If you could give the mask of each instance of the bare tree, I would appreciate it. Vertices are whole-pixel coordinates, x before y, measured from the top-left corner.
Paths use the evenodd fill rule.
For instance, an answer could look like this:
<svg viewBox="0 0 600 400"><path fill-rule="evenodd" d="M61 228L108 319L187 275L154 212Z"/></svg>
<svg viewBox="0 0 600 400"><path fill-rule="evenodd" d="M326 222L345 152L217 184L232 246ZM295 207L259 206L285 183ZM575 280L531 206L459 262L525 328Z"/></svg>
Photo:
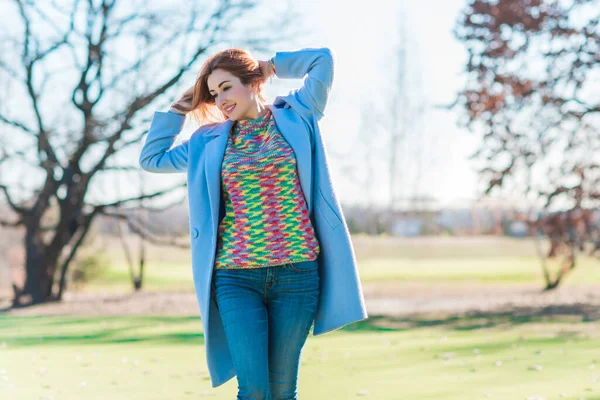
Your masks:
<svg viewBox="0 0 600 400"><path fill-rule="evenodd" d="M144 199L158 199L185 186L184 180L169 187L145 193L113 198L111 190L101 193L99 183L138 171L136 153L150 123L154 110L166 107L179 89L179 81L195 79L195 71L204 55L213 48L242 46L265 52L289 39L289 21L271 12L272 21L250 18L260 11L260 2L256 0L205 2L170 2L168 6L144 1L104 0L38 2L23 0L14 0L2 6L0 37L4 51L0 60L0 86L10 95L0 103L1 149L0 168L4 168L0 189L17 218L0 221L4 226L25 228L26 280L23 288L15 288L14 306L60 299L66 284L67 270L95 217L104 214L129 220L123 209ZM142 226L129 221L134 230ZM56 215L48 216L51 209L56 209Z"/></svg>
<svg viewBox="0 0 600 400"><path fill-rule="evenodd" d="M482 142L472 159L480 165L480 174L486 185L485 194L507 188L531 202L532 208L544 210L525 220L537 233L546 234L550 243L550 251L541 258L547 289L555 288L576 265L576 252L586 250L577 243L582 239L592 241L599 226L590 217L600 198L599 132L600 100L594 87L600 68L600 0L551 1L533 0L472 0L463 12L455 29L456 38L463 42L469 54L466 70L469 76L454 105L462 108L465 126L481 134ZM546 267L546 258L562 257L564 263L553 278ZM587 227L577 235L582 226Z"/></svg>

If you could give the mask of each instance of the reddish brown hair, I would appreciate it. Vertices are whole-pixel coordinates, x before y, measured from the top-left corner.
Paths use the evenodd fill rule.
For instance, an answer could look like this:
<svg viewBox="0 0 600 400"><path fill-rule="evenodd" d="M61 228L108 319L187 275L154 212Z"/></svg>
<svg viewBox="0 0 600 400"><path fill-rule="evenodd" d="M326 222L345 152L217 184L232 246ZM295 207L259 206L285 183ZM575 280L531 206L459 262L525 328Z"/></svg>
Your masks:
<svg viewBox="0 0 600 400"><path fill-rule="evenodd" d="M216 69L226 70L240 79L241 83L245 85L256 85L258 88L258 96L261 101L266 101L263 93L264 81L263 76L258 61L246 51L238 48L232 48L217 52L205 61L201 69L194 88L192 102L192 116L199 124L215 122L222 122L228 118L216 105L215 100L210 93L207 82L208 76Z"/></svg>

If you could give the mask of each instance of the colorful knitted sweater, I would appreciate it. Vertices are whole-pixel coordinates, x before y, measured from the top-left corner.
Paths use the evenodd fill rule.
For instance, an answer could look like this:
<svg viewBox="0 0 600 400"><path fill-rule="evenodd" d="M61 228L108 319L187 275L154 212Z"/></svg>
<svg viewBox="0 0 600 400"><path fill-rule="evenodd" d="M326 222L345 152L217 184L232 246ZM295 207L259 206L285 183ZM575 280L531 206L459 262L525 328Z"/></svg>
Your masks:
<svg viewBox="0 0 600 400"><path fill-rule="evenodd" d="M222 192L225 205L225 216L219 224L215 268L236 269L268 267L293 262L315 260L319 252L319 245L310 219L297 172L294 152L277 128L269 108L266 115L257 119L246 119L236 121L229 136L221 168Z"/></svg>

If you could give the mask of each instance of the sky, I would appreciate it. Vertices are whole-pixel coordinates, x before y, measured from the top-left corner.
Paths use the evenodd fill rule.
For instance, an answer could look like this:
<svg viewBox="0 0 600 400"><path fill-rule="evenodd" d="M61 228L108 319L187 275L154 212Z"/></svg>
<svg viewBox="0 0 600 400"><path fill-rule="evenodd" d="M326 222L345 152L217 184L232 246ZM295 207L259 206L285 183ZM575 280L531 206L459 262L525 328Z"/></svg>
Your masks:
<svg viewBox="0 0 600 400"><path fill-rule="evenodd" d="M297 10L307 17L303 22L311 25L312 35L298 40L300 47L330 46L336 55L336 73L330 101L321 125L328 151L335 156L331 160L334 185L341 201L351 204L361 202L360 185L355 184L342 173L343 160L352 159L358 135L370 135L368 131L360 131L360 115L366 104L373 102L384 107L389 98L393 76L392 61L395 48L398 44L401 9L404 10L407 38L408 69L420 73L420 88L410 95L426 104L421 127L415 133L423 136L427 161L417 193L409 188L402 188L401 193L433 196L441 207L462 207L477 197L477 175L467 159L477 146L478 138L467 130L457 127L457 112L440 109L435 106L452 102L464 79L462 72L465 66L466 54L464 46L454 39L451 31L460 12L467 2L463 0L435 0L426 2L378 0L363 2L303 0ZM374 201L384 205L389 197L384 168L375 168L379 186ZM412 160L414 153L409 152L404 155L403 164L407 170L416 169L417 160Z"/></svg>
<svg viewBox="0 0 600 400"><path fill-rule="evenodd" d="M452 102L464 79L462 72L466 61L465 48L453 38L451 31L466 0L433 0L428 2L376 0L366 2L302 0L290 3L300 16L298 22L305 33L280 50L286 51L310 47L330 47L335 54L336 62L335 80L325 115L321 122L322 133L328 151L334 187L341 204L364 204L366 197L363 183L349 178L345 172L351 166L360 174L365 169L360 149L366 138L385 150L385 145L368 126L361 124L367 105L373 104L384 112L380 119L389 117L386 107L393 91L393 64L394 50L398 43L398 29L402 9L404 10L407 41L407 68L411 73L411 79L420 83L406 93L411 106L425 104L423 115L415 118L415 127L400 160L407 177L401 188L401 195L426 195L435 198L439 207L468 207L477 196L477 175L467 158L475 149L479 139L475 135L457 126L458 109L451 111L440 109L435 106ZM374 204L386 205L389 197L385 166L380 163L375 165L369 197ZM273 83L266 86L266 93L269 100L299 86L303 81L273 78ZM116 184L102 179L90 193L90 198L98 197L116 187L124 193L131 185L121 178ZM171 186L174 177L147 173L144 179L146 185ZM3 174L2 180L13 178L23 180L23 176L16 174ZM269 58L274 55L255 53L257 57ZM276 9L282 2L268 0ZM136 157L141 147L132 152L128 157ZM192 132L183 130L181 137L189 136ZM416 178L415 171L421 171L420 179Z"/></svg>

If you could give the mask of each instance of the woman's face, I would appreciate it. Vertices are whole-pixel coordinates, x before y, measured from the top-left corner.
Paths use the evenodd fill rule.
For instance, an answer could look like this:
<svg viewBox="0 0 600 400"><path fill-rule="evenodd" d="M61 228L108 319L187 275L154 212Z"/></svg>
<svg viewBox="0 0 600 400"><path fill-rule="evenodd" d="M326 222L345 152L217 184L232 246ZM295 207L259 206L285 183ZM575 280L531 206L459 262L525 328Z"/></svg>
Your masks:
<svg viewBox="0 0 600 400"><path fill-rule="evenodd" d="M248 87L242 84L239 78L227 71L220 69L216 69L207 77L207 83L210 94L212 95L218 108L231 120L245 119L249 118L249 113L252 108L256 109L256 105L257 97L251 86Z"/></svg>

